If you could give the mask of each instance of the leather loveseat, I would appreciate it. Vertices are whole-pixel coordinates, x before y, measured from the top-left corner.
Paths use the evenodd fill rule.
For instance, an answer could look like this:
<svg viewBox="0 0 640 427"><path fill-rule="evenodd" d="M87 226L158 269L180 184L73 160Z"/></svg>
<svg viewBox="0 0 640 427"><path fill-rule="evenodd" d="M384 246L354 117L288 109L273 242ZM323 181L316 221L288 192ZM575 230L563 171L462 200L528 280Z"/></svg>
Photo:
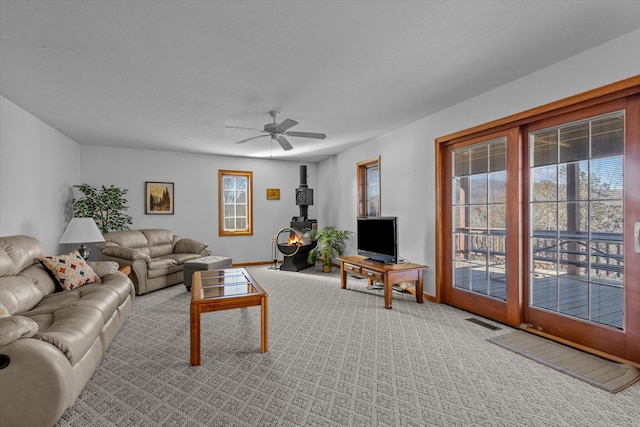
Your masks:
<svg viewBox="0 0 640 427"><path fill-rule="evenodd" d="M127 230L104 233L105 242L96 243L96 246L100 252L100 260L116 261L121 266L126 265L130 266L132 271L131 276L137 295L143 294L183 282L184 277L183 262L208 255L207 244L196 240L180 237L169 230L161 229L143 229L141 230Z"/></svg>
<svg viewBox="0 0 640 427"><path fill-rule="evenodd" d="M20 235L0 237L0 424L4 427L27 426L52 427L64 412L71 407L100 363L103 355L132 309L135 295L131 280L118 269L118 265L110 262L86 263L78 253L57 257L47 257L41 243L33 237ZM57 273L67 274L66 278L54 277L53 272L43 266L48 258L57 260Z"/></svg>

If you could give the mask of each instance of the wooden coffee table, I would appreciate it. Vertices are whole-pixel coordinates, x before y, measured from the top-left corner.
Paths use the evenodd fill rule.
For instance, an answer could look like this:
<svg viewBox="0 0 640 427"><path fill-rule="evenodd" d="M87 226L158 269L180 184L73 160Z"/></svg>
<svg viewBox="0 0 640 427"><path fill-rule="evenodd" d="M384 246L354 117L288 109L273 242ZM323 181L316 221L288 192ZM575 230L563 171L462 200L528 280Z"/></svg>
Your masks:
<svg viewBox="0 0 640 427"><path fill-rule="evenodd" d="M232 268L228 269L204 271L196 271L193 275L191 294L190 315L190 362L192 366L199 366L201 353L201 328L200 324L201 314L207 312L255 306L261 306L261 353L268 352L268 295L262 288L249 274L244 268Z"/></svg>

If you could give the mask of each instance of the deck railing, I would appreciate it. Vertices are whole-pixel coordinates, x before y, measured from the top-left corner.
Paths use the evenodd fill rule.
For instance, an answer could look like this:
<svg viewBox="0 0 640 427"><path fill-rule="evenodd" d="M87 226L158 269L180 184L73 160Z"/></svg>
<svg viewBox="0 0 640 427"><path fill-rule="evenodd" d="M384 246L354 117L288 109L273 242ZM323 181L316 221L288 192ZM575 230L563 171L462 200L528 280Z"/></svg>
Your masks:
<svg viewBox="0 0 640 427"><path fill-rule="evenodd" d="M561 271L574 274L580 269L591 269L591 273L598 277L616 280L622 279L623 269L623 235L616 233L592 233L589 241L586 233L571 233L561 232L559 240L555 231L535 230L532 239L536 245L532 249L531 255L534 263L534 268L541 269L546 265L550 271L555 271L556 262ZM468 258L477 260L491 257L492 263L503 263L506 255L506 239L488 239L487 236L495 236L506 237L505 229L460 229L459 231L468 231L469 234L455 234L459 238L455 247L460 248L455 255L458 260ZM464 242L467 235L470 240L467 249Z"/></svg>

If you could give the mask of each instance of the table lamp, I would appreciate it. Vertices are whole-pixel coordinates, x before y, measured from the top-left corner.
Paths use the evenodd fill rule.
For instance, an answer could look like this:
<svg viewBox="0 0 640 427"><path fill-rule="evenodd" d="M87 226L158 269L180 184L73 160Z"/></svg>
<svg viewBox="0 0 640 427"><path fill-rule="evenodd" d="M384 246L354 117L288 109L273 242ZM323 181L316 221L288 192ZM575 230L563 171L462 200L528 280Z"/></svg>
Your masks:
<svg viewBox="0 0 640 427"><path fill-rule="evenodd" d="M101 242L105 240L96 223L93 218L80 218L74 217L71 220L59 241L60 244L81 243L80 247L77 250L84 259L88 259L90 250L84 244L88 242Z"/></svg>

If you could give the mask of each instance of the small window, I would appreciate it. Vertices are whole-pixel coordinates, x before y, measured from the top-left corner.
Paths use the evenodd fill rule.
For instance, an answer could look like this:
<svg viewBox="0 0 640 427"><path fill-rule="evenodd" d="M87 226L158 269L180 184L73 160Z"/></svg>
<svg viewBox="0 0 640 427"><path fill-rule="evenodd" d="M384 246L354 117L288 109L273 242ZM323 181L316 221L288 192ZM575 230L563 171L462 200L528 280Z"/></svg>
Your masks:
<svg viewBox="0 0 640 427"><path fill-rule="evenodd" d="M219 220L219 236L252 235L252 172L242 171L218 170Z"/></svg>
<svg viewBox="0 0 640 427"><path fill-rule="evenodd" d="M358 216L380 216L380 157L357 163L358 187Z"/></svg>

